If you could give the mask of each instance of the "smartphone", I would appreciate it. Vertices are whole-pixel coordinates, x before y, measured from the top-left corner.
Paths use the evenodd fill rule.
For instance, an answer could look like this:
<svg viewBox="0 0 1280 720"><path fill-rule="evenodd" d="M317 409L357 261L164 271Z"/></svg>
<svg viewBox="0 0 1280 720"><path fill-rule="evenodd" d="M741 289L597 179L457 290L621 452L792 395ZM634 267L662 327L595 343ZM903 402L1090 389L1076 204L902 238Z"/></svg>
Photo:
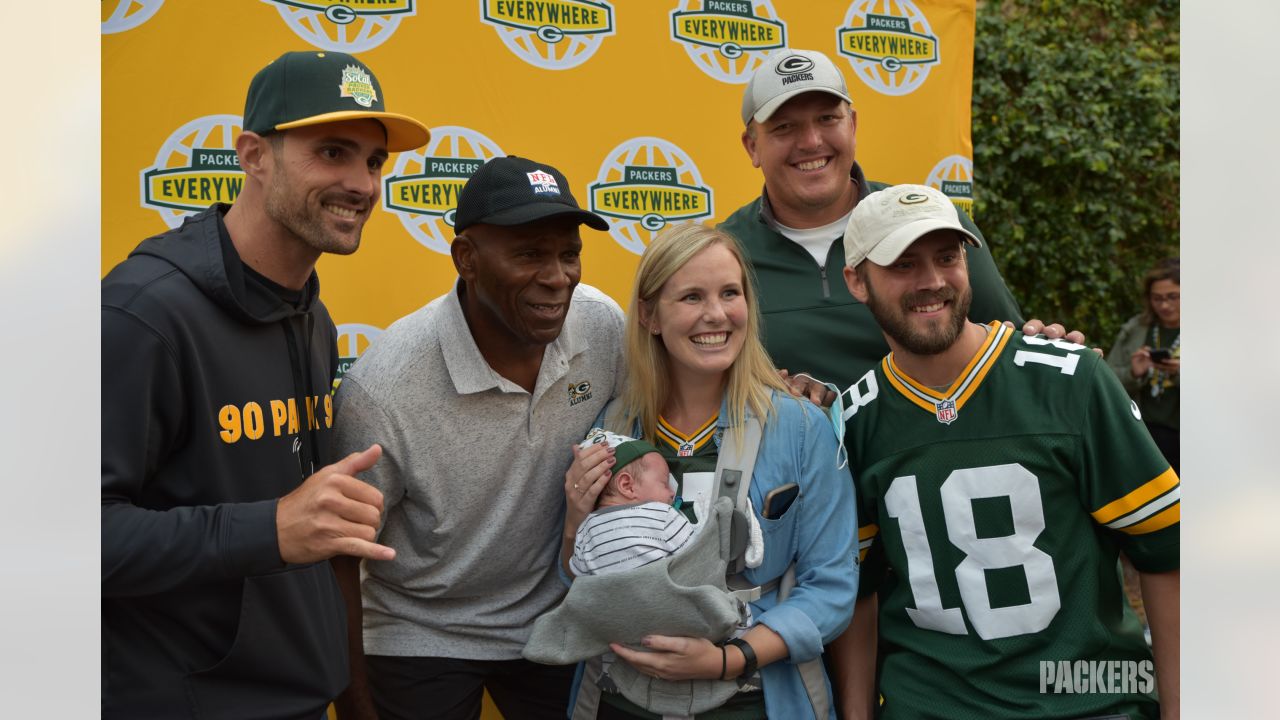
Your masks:
<svg viewBox="0 0 1280 720"><path fill-rule="evenodd" d="M1149 351L1150 359L1154 362L1164 362L1170 360L1172 357L1172 351L1168 348L1153 348Z"/></svg>
<svg viewBox="0 0 1280 720"><path fill-rule="evenodd" d="M778 518L787 511L799 494L799 488L797 483L792 482L771 490L765 497L763 515L767 519Z"/></svg>

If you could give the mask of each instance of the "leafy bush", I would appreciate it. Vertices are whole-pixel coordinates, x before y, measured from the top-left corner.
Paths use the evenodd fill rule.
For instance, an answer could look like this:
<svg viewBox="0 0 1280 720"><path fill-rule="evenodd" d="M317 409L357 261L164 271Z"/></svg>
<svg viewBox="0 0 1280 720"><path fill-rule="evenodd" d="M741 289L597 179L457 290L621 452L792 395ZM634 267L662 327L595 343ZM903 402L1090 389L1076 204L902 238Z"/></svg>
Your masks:
<svg viewBox="0 0 1280 720"><path fill-rule="evenodd" d="M978 6L973 97L973 135L975 150L975 214L1006 280L1026 314L1085 331L1093 344L1109 346L1121 323L1140 309L1140 277L1158 259L1179 254L1179 5L1173 0L1002 0L982 2Z"/></svg>

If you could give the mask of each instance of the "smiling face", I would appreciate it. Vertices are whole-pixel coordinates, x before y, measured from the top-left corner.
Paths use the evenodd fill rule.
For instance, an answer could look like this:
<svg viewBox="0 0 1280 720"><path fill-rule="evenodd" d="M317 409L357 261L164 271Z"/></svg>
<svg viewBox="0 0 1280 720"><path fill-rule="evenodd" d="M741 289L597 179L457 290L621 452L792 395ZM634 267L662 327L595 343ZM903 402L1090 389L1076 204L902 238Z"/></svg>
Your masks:
<svg viewBox="0 0 1280 720"><path fill-rule="evenodd" d="M753 120L741 138L754 166L762 169L771 209L780 223L795 228L816 227L834 222L852 209L857 199L857 188L850 180L855 148L856 113L840 98L824 92L807 92L790 99L761 124Z"/></svg>
<svg viewBox="0 0 1280 720"><path fill-rule="evenodd" d="M956 342L964 328L972 296L968 276L965 252L958 234L951 230L935 230L920 237L888 266L879 266L869 260L862 261L857 271L846 268L845 277L852 294L867 306L886 335L895 352L904 351L917 355L936 355L948 349Z"/></svg>
<svg viewBox="0 0 1280 720"><path fill-rule="evenodd" d="M265 210L269 218L313 250L344 255L352 253L359 247L363 226L380 200L381 172L387 158L385 128L373 119L360 119L290 129L272 137L270 145L273 156L265 182Z"/></svg>
<svg viewBox="0 0 1280 720"><path fill-rule="evenodd" d="M677 385L683 380L719 383L737 358L745 342L748 317L748 306L744 295L743 270L733 252L718 241L698 252L666 281L654 300L645 303L645 326L660 337L670 359L673 378Z"/></svg>
<svg viewBox="0 0 1280 720"><path fill-rule="evenodd" d="M518 226L498 226L481 223L471 226L454 240L453 252L456 266L467 287L466 307L472 332L482 347L490 340L509 347L540 348L554 341L560 334L574 289L581 277L580 257L582 246L578 221L571 218L554 217Z"/></svg>

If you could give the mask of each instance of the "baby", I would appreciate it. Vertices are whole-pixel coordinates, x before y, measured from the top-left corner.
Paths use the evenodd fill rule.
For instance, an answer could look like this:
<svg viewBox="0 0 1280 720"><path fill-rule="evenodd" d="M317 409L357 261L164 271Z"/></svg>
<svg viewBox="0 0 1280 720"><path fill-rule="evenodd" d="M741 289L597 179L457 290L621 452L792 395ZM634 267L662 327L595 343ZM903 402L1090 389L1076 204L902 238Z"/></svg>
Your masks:
<svg viewBox="0 0 1280 720"><path fill-rule="evenodd" d="M604 442L615 449L615 471L597 500L596 509L584 519L577 532L569 567L575 575L591 575L622 571L642 566L673 554L688 544L701 526L692 524L674 505L676 484L665 460L653 444L595 428L582 443L581 448Z"/></svg>

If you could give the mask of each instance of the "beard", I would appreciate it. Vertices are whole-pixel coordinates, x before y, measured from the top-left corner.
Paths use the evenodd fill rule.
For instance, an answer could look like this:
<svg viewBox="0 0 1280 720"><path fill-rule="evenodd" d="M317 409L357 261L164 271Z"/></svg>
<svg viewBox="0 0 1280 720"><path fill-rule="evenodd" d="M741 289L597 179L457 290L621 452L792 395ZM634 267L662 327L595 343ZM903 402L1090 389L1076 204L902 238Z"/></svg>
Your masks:
<svg viewBox="0 0 1280 720"><path fill-rule="evenodd" d="M275 177L266 194L265 211L269 218L278 223L308 246L320 252L344 255L353 254L359 247L362 227L357 229L353 236L339 232L325 223L324 215L328 212L323 209L324 198L320 199L320 206L311 211L307 206L306 198L298 196L291 191L295 186L290 180L283 162L277 155Z"/></svg>
<svg viewBox="0 0 1280 720"><path fill-rule="evenodd" d="M965 326L972 299L972 288L968 285L960 291L950 286L935 292L918 292L905 294L896 306L877 297L868 277L866 281L868 296L866 304L883 331L906 351L918 355L935 355L943 352L956 342ZM946 301L949 314L945 317L929 321L922 329L911 322L911 307Z"/></svg>

